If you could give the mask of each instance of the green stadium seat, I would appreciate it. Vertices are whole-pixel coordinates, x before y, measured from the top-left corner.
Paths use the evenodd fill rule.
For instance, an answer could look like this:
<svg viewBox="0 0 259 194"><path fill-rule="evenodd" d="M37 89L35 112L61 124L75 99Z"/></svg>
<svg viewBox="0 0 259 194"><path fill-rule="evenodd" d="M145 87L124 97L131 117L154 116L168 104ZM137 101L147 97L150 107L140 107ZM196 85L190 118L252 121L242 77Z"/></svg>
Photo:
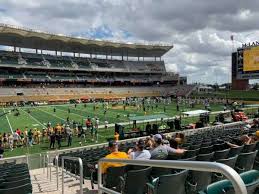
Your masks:
<svg viewBox="0 0 259 194"><path fill-rule="evenodd" d="M160 177L153 180L152 183L147 183L148 189L148 193L151 194L170 194L175 193L180 194L184 194L186 193L185 188L185 182L188 174L188 170L184 170L182 171L174 174L170 174L161 176Z"/></svg>

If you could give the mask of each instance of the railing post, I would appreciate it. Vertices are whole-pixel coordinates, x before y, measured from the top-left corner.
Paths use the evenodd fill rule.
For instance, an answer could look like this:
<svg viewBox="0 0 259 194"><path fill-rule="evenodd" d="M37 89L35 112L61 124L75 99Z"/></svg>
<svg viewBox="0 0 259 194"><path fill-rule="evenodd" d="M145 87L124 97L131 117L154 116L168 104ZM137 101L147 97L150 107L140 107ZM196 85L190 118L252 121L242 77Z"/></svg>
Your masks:
<svg viewBox="0 0 259 194"><path fill-rule="evenodd" d="M45 157L46 157L44 153L43 155L43 172L45 175L45 170L46 162Z"/></svg>
<svg viewBox="0 0 259 194"><path fill-rule="evenodd" d="M62 157L62 194L64 194L64 157Z"/></svg>
<svg viewBox="0 0 259 194"><path fill-rule="evenodd" d="M102 161L98 162L98 194L102 194L102 192L100 188L102 187L102 175L101 168L102 162L100 162Z"/></svg>
<svg viewBox="0 0 259 194"><path fill-rule="evenodd" d="M40 168L42 168L42 154L40 152L39 156L40 154Z"/></svg>
<svg viewBox="0 0 259 194"><path fill-rule="evenodd" d="M58 157L59 157L57 154L55 158L56 162L56 171L57 181L56 179L57 183L57 189L58 191L59 183L59 176L58 163Z"/></svg>
<svg viewBox="0 0 259 194"><path fill-rule="evenodd" d="M81 158L79 158L78 161L79 161L80 175L80 194L83 194L83 163Z"/></svg>
<svg viewBox="0 0 259 194"><path fill-rule="evenodd" d="M48 154L46 156L47 160L46 164L47 162L46 166L47 170L46 168L47 172L47 178L49 178L49 165L48 164L49 158Z"/></svg>
<svg viewBox="0 0 259 194"><path fill-rule="evenodd" d="M83 163L81 158L77 157L75 157L63 156L62 159L62 194L64 194L64 173L70 174L70 175L78 180L79 178L80 184L80 194L83 194ZM70 173L65 171L64 166L64 161L65 159L69 160L78 161L79 163L80 176L78 179L78 176L74 175L73 175Z"/></svg>

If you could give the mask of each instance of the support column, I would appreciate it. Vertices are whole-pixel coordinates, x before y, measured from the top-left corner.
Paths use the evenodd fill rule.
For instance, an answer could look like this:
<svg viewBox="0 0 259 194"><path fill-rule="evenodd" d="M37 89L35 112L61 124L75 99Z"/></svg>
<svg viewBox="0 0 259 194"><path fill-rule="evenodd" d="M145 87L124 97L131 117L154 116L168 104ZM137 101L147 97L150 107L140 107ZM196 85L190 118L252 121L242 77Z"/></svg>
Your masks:
<svg viewBox="0 0 259 194"><path fill-rule="evenodd" d="M155 62L156 60L156 55L155 57Z"/></svg>
<svg viewBox="0 0 259 194"><path fill-rule="evenodd" d="M21 52L21 47L19 47L19 52Z"/></svg>
<svg viewBox="0 0 259 194"><path fill-rule="evenodd" d="M38 54L38 49L36 49L36 54Z"/></svg>
<svg viewBox="0 0 259 194"><path fill-rule="evenodd" d="M16 52L16 46L14 46L14 52Z"/></svg>
<svg viewBox="0 0 259 194"><path fill-rule="evenodd" d="M73 56L75 59L75 52L73 52Z"/></svg>
<svg viewBox="0 0 259 194"><path fill-rule="evenodd" d="M41 48L41 54L43 54L43 50Z"/></svg>
<svg viewBox="0 0 259 194"><path fill-rule="evenodd" d="M56 49L55 54L57 57L57 51Z"/></svg>

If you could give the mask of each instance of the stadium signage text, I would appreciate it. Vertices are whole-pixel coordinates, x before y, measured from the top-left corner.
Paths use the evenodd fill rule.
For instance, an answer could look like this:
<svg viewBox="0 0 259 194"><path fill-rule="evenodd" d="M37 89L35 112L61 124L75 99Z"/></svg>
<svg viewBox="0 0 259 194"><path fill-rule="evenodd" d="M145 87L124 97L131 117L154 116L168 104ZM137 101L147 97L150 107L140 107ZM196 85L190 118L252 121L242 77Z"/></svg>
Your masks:
<svg viewBox="0 0 259 194"><path fill-rule="evenodd" d="M242 48L251 47L259 46L259 41L253 41L255 42L251 42L242 44Z"/></svg>

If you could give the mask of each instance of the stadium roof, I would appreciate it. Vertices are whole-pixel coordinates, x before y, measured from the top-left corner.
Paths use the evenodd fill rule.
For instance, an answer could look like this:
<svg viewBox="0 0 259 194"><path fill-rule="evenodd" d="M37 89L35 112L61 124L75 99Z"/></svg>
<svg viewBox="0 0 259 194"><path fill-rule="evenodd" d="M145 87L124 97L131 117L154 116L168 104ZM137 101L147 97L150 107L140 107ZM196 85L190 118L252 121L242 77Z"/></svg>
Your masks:
<svg viewBox="0 0 259 194"><path fill-rule="evenodd" d="M162 45L158 44L154 45L148 44L135 44L123 43L108 41L102 41L90 39L79 38L62 35L54 34L22 28L17 27L4 24L0 24L0 45L10 46L14 46L24 48L38 49L55 51L70 52L90 54L104 55L123 56L121 55L132 57L161 57L173 47L173 45Z"/></svg>

